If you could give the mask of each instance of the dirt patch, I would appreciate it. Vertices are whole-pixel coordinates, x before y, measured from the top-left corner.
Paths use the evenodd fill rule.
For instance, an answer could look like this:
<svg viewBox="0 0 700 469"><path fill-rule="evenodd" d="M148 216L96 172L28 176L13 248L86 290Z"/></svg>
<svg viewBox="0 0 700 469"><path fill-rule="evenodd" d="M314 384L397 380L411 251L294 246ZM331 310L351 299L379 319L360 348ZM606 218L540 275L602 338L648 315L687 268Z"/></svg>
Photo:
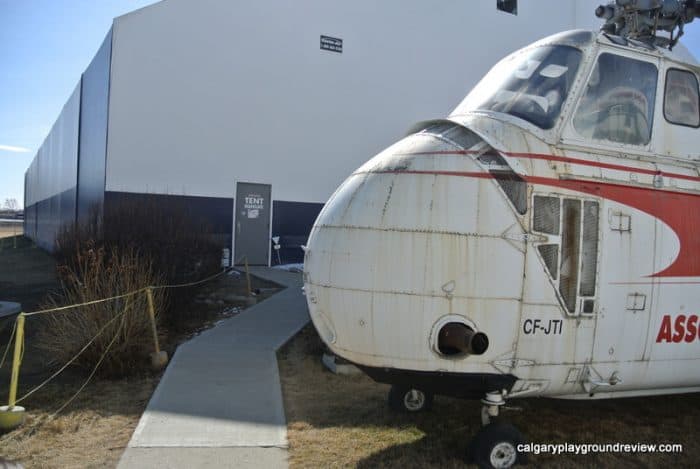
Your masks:
<svg viewBox="0 0 700 469"><path fill-rule="evenodd" d="M376 383L364 375L352 376L333 375L324 368L320 360L323 345L310 325L281 350L278 356L287 418L290 449L290 466L295 467L439 467L454 468L466 466L463 459L466 446L479 427L480 403L473 401L466 401L436 396L432 412L414 415L397 414L389 410L386 401L389 386ZM531 467L695 467L700 456L700 444L697 440L700 417L700 394L592 401L569 401L549 399L514 400L509 404L521 410L507 410L504 416L523 432L529 443L679 443L683 445L683 454L660 454L530 455Z"/></svg>

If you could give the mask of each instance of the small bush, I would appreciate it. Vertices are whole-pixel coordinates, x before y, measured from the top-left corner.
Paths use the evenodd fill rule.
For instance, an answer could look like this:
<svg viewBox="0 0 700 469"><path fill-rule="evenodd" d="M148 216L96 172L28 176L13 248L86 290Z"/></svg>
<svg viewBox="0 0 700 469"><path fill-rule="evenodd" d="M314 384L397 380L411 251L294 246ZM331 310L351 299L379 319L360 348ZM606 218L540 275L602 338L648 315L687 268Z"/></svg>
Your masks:
<svg viewBox="0 0 700 469"><path fill-rule="evenodd" d="M145 291L134 296L37 316L41 323L36 342L39 349L45 351L54 365L63 365L75 356L110 320L123 313L123 317L109 325L73 364L91 370L114 338L113 343L99 369L101 375L114 377L123 376L134 370L143 368L148 362L148 354L154 350L153 340ZM64 305L79 304L120 295L162 282L162 276L157 273L150 259L133 249L126 249L98 247L87 241L84 248L75 252L72 265L59 267L63 292L50 298L41 308L46 309ZM163 290L154 290L155 313L161 312L165 301Z"/></svg>
<svg viewBox="0 0 700 469"><path fill-rule="evenodd" d="M78 267L77 262L86 246L105 249L107 255L113 250L124 251L131 250L151 263L154 272L158 274L164 284L173 285L195 282L219 271L223 244L214 234L212 228L204 222L183 203L171 202L166 207L154 201L125 200L119 204L106 206L103 219L97 210L93 210L87 220L79 225L66 227L57 237L55 255L60 266L64 265L74 272ZM164 306L162 318L165 325L175 330L189 312L181 307L194 294L195 288L177 288L169 291L168 301Z"/></svg>
<svg viewBox="0 0 700 469"><path fill-rule="evenodd" d="M48 301L45 308L88 302L121 295L151 285L173 285L198 281L219 271L222 245L213 235L213 231L182 203L161 204L128 199L117 205L107 203L103 214L95 208L81 224L67 227L57 237L54 255L57 260L59 278L62 284L62 292ZM74 364L91 370L117 334L117 337L100 368L102 375L120 376L141 368L147 363L148 353L154 350L145 292L134 297L85 306L39 317L43 323L37 339L39 348L47 352L55 364L65 364L116 315L125 312L124 319L114 320ZM159 322L175 330L188 312L183 306L194 292L193 288L167 289L154 289Z"/></svg>

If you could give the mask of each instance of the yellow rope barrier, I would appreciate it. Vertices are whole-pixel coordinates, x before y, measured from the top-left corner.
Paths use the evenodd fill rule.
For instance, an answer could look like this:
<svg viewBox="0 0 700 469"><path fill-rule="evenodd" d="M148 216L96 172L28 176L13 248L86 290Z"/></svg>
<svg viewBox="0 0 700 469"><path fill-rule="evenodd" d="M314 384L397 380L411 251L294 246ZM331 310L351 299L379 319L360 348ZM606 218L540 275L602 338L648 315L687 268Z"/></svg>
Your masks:
<svg viewBox="0 0 700 469"><path fill-rule="evenodd" d="M0 370L3 367L9 351L11 345L15 337L17 325L16 319L13 323L13 328L8 342L6 348L5 346L5 351L1 360L0 361Z"/></svg>
<svg viewBox="0 0 700 469"><path fill-rule="evenodd" d="M65 311L79 307L92 305L111 301L136 295L150 288L155 289L162 289L179 288L198 285L204 283L205 283L229 272L233 268L229 268L221 271L221 272L198 281L180 284L152 286L149 286L130 292L102 299L90 301L88 302L52 308L25 313L26 318L27 317L55 312Z"/></svg>
<svg viewBox="0 0 700 469"><path fill-rule="evenodd" d="M164 364L167 360L167 353L160 351L155 320L155 310L152 291L156 289L165 289L189 287L206 283L231 271L234 268L227 268L218 273L197 281L178 284L153 286L149 286L130 292L84 303L51 308L20 314L14 323L11 335L0 363L0 369L3 366L13 340L15 344L9 406L10 410L16 405L40 390L72 364L103 332L119 318L122 317L122 323L85 382L61 407L50 416L43 423L53 418L73 401L87 385L94 375L108 353L125 324L125 316L128 306L120 313L111 318L83 348L72 358L48 378L18 399L15 399L17 390L19 369L24 353L24 346L23 327L25 319L29 317L51 313L63 312L81 307L103 303L123 298L128 298L144 292L147 296L150 321L152 326L155 350L153 357L154 363ZM246 273L248 288L250 295L250 279L246 257L245 262Z"/></svg>
<svg viewBox="0 0 700 469"><path fill-rule="evenodd" d="M122 321L114 336L106 348L90 374L85 381L77 391L61 406L49 416L49 420L53 419L59 413L67 407L83 390L88 384L94 376L96 372L119 335L125 324L125 315L127 310L126 309L120 314L122 317Z"/></svg>
<svg viewBox="0 0 700 469"><path fill-rule="evenodd" d="M180 284L166 285L155 286L145 287L147 288L158 289L179 288L193 286L205 283L214 279L229 272L235 269L231 268L226 268L220 272L211 276L210 276L198 281Z"/></svg>
<svg viewBox="0 0 700 469"><path fill-rule="evenodd" d="M91 340L72 358L58 370L45 380L16 401L18 403L24 400L42 388L60 374L78 358L114 321L125 314L125 311L115 316L106 323L103 326Z"/></svg>
<svg viewBox="0 0 700 469"><path fill-rule="evenodd" d="M12 411L17 402L16 400L17 386L19 375L19 370L24 353L24 328L25 318L21 312L16 321L16 334L14 348L13 364L11 374L11 383L8 401L8 410Z"/></svg>
<svg viewBox="0 0 700 469"><path fill-rule="evenodd" d="M83 307L131 297L145 292L148 303L148 311L152 327L156 358L160 358L160 363L163 363L162 351L158 342L158 334L155 321L155 308L153 298L153 289L182 288L198 285L208 282L229 272L233 268L228 268L206 278L192 282L169 285L148 286L123 294L87 302L23 313L15 320L10 338L0 363L0 369L4 364L13 341L15 342L15 356L13 360L13 371L10 386L10 408L26 399L44 387L78 359L80 355L88 349L103 332L119 318L122 317L122 324L103 353L89 377L73 396L53 414L50 418L57 414L70 404L87 385L94 375L114 343L124 325L124 321L127 309L126 305L123 312L116 315L106 323L88 343L83 346L78 353L43 382L29 391L19 399L15 399L17 391L17 384L19 369L24 353L24 337L20 337L19 330L24 323L25 318L43 314L63 312ZM167 362L167 354L164 361Z"/></svg>
<svg viewBox="0 0 700 469"><path fill-rule="evenodd" d="M106 324L104 328L100 330L93 340L103 332L105 328L117 318L122 317L122 322L112 339L101 356L97 363L88 377L76 392L55 411L42 419L35 422L31 427L26 429L19 434L13 436L17 437L30 434L35 429L47 423L52 420L74 400L81 393L91 380L124 327L127 309L125 308L123 312L113 318ZM69 363L51 377L35 388L20 399L16 401L18 402L25 399L48 383L52 379L62 372L71 363ZM88 347L86 346L76 356L73 360ZM0 438L0 441L5 440L5 438Z"/></svg>
<svg viewBox="0 0 700 469"><path fill-rule="evenodd" d="M141 289L127 293L103 299L90 301L84 303L65 306L47 309L26 313L25 314L26 317L37 315L55 312L59 312L77 308L78 307L87 306L102 303L135 295L144 291L146 289L141 287Z"/></svg>

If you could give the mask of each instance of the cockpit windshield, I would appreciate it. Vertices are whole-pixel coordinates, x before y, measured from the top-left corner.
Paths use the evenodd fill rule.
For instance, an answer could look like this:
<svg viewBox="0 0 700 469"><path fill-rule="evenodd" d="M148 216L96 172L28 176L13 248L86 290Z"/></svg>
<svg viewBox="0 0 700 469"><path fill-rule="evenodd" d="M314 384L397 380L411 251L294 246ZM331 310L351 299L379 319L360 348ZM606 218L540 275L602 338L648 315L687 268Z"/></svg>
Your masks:
<svg viewBox="0 0 700 469"><path fill-rule="evenodd" d="M480 82L457 108L454 115L476 110L486 110L506 113L525 120L543 129L551 129L559 116L563 104L571 89L581 60L582 52L577 48L561 45L537 47L513 54L496 65Z"/></svg>

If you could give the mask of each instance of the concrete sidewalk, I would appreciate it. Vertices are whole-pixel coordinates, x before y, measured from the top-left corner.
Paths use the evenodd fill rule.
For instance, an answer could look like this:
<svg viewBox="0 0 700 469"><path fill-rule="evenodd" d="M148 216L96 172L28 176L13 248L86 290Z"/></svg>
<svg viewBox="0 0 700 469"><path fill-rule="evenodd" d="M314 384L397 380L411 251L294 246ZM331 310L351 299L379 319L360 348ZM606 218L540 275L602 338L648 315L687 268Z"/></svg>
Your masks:
<svg viewBox="0 0 700 469"><path fill-rule="evenodd" d="M250 271L258 276L283 285L286 289L179 346L152 397L118 465L120 469L162 467L173 468L222 467L287 467L287 452L286 423L275 351L304 326L309 320L307 306L301 291L302 281L301 274L266 268L255 268Z"/></svg>

